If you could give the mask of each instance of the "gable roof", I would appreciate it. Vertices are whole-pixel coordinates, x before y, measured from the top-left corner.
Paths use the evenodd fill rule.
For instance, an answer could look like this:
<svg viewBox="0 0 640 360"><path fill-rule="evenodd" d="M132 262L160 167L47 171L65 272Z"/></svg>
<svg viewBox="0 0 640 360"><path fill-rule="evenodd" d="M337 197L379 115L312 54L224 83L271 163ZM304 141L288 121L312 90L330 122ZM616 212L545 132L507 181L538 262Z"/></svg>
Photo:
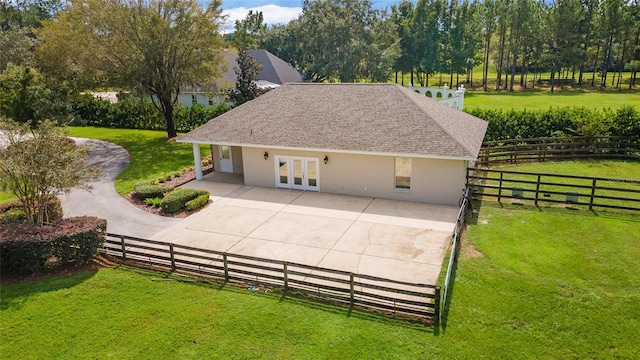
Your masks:
<svg viewBox="0 0 640 360"><path fill-rule="evenodd" d="M397 155L402 156L446 158L471 160L477 158L487 127L487 122L395 84L363 84L292 83L286 84L213 119L206 124L182 136L178 141L185 142L272 148L321 150L336 152Z"/></svg>
<svg viewBox="0 0 640 360"><path fill-rule="evenodd" d="M266 50L246 50L263 68L258 75L258 80L263 80L275 84L281 85L290 82L299 82L303 81L302 74L292 66L283 60ZM225 57L229 64L228 68L223 77L235 84L237 77L233 69L239 65L237 63L238 53L228 53Z"/></svg>

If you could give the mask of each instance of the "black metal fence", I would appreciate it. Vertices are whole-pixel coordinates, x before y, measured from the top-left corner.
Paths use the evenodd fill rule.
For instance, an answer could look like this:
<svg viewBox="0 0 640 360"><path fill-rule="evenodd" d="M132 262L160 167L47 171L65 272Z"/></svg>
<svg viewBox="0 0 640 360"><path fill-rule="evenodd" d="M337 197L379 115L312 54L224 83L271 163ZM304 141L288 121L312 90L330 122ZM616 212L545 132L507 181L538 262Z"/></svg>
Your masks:
<svg viewBox="0 0 640 360"><path fill-rule="evenodd" d="M228 253L115 234L108 234L101 252L124 259L142 262L150 266L170 271L220 279L226 282L233 281L246 283L250 286L264 285L288 291L293 290L320 297L350 306L356 306L381 312L390 315L403 315L427 319L437 324L440 320L441 302L440 287L434 285L406 282L289 262Z"/></svg>

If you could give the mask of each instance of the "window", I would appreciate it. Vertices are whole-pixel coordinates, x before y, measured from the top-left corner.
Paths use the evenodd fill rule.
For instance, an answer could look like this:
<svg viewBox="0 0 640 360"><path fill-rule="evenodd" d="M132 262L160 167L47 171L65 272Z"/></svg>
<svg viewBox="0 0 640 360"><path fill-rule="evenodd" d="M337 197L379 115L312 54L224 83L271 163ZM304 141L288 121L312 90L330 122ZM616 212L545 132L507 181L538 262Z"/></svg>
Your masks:
<svg viewBox="0 0 640 360"><path fill-rule="evenodd" d="M212 99L208 99L208 102L209 106L213 106L214 105L214 101Z"/></svg>
<svg viewBox="0 0 640 360"><path fill-rule="evenodd" d="M412 158L395 157L395 189L402 190L410 190L411 188Z"/></svg>
<svg viewBox="0 0 640 360"><path fill-rule="evenodd" d="M193 94L191 95L191 99L192 105L198 104L197 103L197 95Z"/></svg>

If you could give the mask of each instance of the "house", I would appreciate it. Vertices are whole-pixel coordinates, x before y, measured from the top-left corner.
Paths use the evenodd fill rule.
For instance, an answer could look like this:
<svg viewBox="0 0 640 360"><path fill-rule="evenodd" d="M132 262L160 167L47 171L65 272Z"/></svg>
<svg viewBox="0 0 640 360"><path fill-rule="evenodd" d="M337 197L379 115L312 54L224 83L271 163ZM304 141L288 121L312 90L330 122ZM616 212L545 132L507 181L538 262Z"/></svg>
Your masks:
<svg viewBox="0 0 640 360"><path fill-rule="evenodd" d="M476 161L487 127L487 122L396 84L288 83L211 120L206 124L184 135L178 142L193 143L195 163L200 164L200 144L211 144L214 155L214 171L243 174L245 184L251 186L272 187L452 205L457 205L465 184L466 170L470 162ZM196 164L197 179L203 179L201 168Z"/></svg>
<svg viewBox="0 0 640 360"><path fill-rule="evenodd" d="M301 73L292 66L266 50L246 50L256 61L262 65L262 69L258 76L257 86L260 88L274 88L289 82L299 82L304 81ZM233 86L236 82L237 78L234 68L238 66L237 62L238 54L229 52L225 57L228 65L222 79L223 85L209 84L205 86L196 84L188 86L182 87L179 95L178 102L183 106L190 106L196 104L200 104L204 106L212 106L225 100L224 96L220 95L210 95L216 88Z"/></svg>

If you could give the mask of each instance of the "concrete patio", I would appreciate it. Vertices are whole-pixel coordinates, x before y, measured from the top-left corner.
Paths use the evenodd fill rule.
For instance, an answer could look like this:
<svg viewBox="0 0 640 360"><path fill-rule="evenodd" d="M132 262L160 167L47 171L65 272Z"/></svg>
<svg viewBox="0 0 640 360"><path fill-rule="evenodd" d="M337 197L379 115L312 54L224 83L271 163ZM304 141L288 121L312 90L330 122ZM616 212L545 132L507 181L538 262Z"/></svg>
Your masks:
<svg viewBox="0 0 640 360"><path fill-rule="evenodd" d="M245 186L235 183L230 182L204 181L193 181L183 186L210 190L212 203L205 209L155 234L152 239L195 247L251 256L287 261L404 281L435 284L441 269L442 263L455 223L458 207L322 193ZM213 175L206 178L221 180Z"/></svg>

